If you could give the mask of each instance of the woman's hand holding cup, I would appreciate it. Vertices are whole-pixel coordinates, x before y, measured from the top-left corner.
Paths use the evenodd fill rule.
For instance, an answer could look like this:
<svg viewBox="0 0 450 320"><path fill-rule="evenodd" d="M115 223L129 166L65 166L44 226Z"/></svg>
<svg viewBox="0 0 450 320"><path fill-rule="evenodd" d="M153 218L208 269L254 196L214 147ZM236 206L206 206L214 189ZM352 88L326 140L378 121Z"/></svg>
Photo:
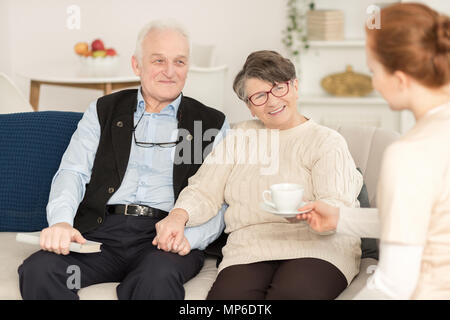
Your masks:
<svg viewBox="0 0 450 320"><path fill-rule="evenodd" d="M309 211L309 212L297 214L296 219L306 221L314 231L319 232L325 232L332 231L336 230L339 218L339 208L329 205L321 201L314 201L298 209L299 212Z"/></svg>

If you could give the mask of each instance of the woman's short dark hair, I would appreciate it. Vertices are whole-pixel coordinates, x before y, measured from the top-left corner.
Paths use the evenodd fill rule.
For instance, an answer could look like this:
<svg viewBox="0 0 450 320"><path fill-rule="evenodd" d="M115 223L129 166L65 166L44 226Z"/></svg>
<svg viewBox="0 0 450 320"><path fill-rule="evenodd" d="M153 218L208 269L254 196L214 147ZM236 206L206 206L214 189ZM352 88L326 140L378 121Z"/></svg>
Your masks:
<svg viewBox="0 0 450 320"><path fill-rule="evenodd" d="M242 69L235 78L233 85L233 89L240 99L247 102L247 98L245 90L245 84L248 79L254 78L269 82L273 84L292 80L296 78L296 73L294 64L289 59L285 58L275 51L262 50L251 53L248 57Z"/></svg>

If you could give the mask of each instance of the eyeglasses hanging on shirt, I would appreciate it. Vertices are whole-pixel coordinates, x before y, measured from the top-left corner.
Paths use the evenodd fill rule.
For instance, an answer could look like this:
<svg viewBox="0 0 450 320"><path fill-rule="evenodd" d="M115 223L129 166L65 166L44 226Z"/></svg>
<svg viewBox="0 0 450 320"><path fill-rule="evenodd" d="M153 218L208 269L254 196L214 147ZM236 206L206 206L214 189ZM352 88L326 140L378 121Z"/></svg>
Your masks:
<svg viewBox="0 0 450 320"><path fill-rule="evenodd" d="M149 148L157 146L163 148L171 148L176 146L179 141L167 142L141 142L137 140L136 135L136 129L139 124L145 113L146 112L143 112L136 125L134 126L133 131L134 140L136 145L140 147L147 148Z"/></svg>

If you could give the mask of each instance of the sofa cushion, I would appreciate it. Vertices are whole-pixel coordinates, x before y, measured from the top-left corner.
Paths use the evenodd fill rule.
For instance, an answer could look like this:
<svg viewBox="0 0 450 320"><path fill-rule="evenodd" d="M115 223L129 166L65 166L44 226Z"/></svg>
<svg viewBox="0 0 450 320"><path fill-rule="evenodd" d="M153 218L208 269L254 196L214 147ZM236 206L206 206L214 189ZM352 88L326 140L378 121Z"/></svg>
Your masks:
<svg viewBox="0 0 450 320"><path fill-rule="evenodd" d="M360 272L353 280L350 284L335 300L350 300L354 298L364 287L367 283L368 279L374 272L378 262L377 260L370 258L361 259L360 268Z"/></svg>
<svg viewBox="0 0 450 320"><path fill-rule="evenodd" d="M362 252L361 259L368 258L372 258L378 260L379 256L379 247L377 239L371 238L361 238L361 248ZM365 182L364 182L361 190L358 196L358 200L361 208L369 208L370 206L369 197L367 189ZM356 169L362 173L361 168Z"/></svg>
<svg viewBox="0 0 450 320"><path fill-rule="evenodd" d="M357 198L360 204L360 207L365 208L369 208L370 206L369 197L366 185L364 181L363 180L363 185ZM356 169L362 174L362 170L359 168Z"/></svg>
<svg viewBox="0 0 450 320"><path fill-rule="evenodd" d="M0 300L14 300L21 299L19 287L19 279L17 270L24 260L39 249L35 246L15 241L16 233L12 232L0 232ZM205 299L217 275L217 269L215 265L215 259L208 257L205 262L199 274L184 285L186 300L201 300ZM337 299L351 299L363 288L366 283L368 278L373 271L377 261L373 259L368 258L361 260L360 273L353 280L349 286ZM116 291L115 289L118 283L102 283L80 289L78 294L82 300L112 300L117 299Z"/></svg>
<svg viewBox="0 0 450 320"><path fill-rule="evenodd" d="M15 241L16 233L10 232L0 232L0 286L0 300L16 300L21 298L19 287L18 267L21 265L24 260L38 249L37 247L29 244L21 243Z"/></svg>
<svg viewBox="0 0 450 320"><path fill-rule="evenodd" d="M0 175L0 231L37 231L47 227L46 208L49 196L51 181L59 166L62 156L65 151L83 113L69 112L46 111L44 112L36 112L9 114L0 114Z"/></svg>
<svg viewBox="0 0 450 320"><path fill-rule="evenodd" d="M14 300L21 299L19 284L18 268L23 262L28 257L39 249L37 246L15 241L16 233L12 232L0 232L0 300ZM201 300L205 299L217 275L217 269L215 266L215 259L207 258L199 274L184 285L185 291L185 299L190 300ZM81 300L113 300L118 298L115 289L118 283L102 283L80 289L78 293Z"/></svg>

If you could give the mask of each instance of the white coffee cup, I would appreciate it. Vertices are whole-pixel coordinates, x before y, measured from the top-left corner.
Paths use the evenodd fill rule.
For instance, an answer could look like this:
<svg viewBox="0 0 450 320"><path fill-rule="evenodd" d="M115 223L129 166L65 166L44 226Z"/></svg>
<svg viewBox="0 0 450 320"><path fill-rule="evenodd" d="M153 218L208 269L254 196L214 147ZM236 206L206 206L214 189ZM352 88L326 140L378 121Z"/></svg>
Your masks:
<svg viewBox="0 0 450 320"><path fill-rule="evenodd" d="M275 209L279 212L295 212L302 203L304 191L304 189L301 185L297 184L287 183L283 183L279 184L275 184L270 186L270 190L263 191L262 197L265 203ZM272 201L267 200L266 195L270 193Z"/></svg>

